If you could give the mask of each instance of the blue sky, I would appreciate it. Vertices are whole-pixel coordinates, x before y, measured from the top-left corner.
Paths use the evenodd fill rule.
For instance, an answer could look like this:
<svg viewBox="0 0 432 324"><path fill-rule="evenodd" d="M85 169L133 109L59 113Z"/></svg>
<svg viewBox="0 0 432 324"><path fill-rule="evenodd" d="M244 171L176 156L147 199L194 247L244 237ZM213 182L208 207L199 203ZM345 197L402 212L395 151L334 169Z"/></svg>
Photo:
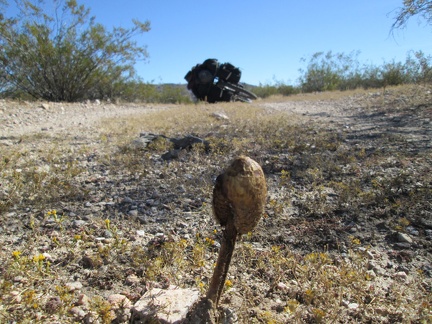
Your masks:
<svg viewBox="0 0 432 324"><path fill-rule="evenodd" d="M305 67L300 58L309 58L316 52L350 53L354 51L360 51L358 58L361 63L369 63L377 65L394 60L404 62L409 50L421 50L428 55L432 54L432 27L414 17L405 29L397 31L394 35L389 34L394 18L396 9L402 5L403 0L360 0L356 1L340 0L310 0L306 1L282 0L251 0L247 1L235 0L126 0L118 1L96 0L77 1L90 8L97 21L107 26L131 27L131 19L150 20L152 30L137 37L138 44L146 45L150 56L146 62L139 62L136 67L138 74L144 81L158 83L185 83L183 77L190 68L208 58L216 58L222 62L230 62L242 69L242 82L258 85L272 83L278 81L294 85L300 75L298 70Z"/></svg>

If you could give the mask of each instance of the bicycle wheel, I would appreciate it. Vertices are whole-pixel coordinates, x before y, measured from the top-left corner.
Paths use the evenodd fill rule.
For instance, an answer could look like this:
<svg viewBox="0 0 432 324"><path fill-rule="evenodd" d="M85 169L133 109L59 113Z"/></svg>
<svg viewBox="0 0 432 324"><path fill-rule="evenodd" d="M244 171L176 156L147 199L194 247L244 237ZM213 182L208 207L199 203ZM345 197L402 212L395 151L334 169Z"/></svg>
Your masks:
<svg viewBox="0 0 432 324"><path fill-rule="evenodd" d="M240 100L245 99L246 101L253 100L257 99L257 96L253 93L243 88L241 85L235 84L230 83L219 80L217 84L219 86L223 89L226 90L233 92L233 94L237 96Z"/></svg>

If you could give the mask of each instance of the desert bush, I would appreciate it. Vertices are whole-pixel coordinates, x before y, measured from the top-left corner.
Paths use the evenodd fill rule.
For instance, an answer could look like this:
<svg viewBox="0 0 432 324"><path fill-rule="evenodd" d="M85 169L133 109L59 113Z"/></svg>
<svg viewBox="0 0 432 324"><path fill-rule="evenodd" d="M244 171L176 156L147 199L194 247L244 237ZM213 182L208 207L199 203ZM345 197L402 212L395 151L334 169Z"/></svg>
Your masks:
<svg viewBox="0 0 432 324"><path fill-rule="evenodd" d="M134 70L133 66L136 60L145 58L147 54L145 47L139 46L133 41L133 37L150 29L149 22L133 21L133 27L128 29L116 27L110 32L102 25L95 22L95 18L90 16L90 10L83 5L79 5L76 0L55 0L53 13L36 1L18 0L17 5L20 11L15 17L6 17L6 10L0 13L0 45L3 49L0 53L0 69L4 71L3 80L10 87L29 94L34 98L55 101L75 101L87 98L102 98L109 95L114 84L121 80L126 80L132 77Z"/></svg>
<svg viewBox="0 0 432 324"><path fill-rule="evenodd" d="M250 90L259 97L262 98L266 98L274 95L278 95L287 96L301 92L299 88L295 86L287 84L281 81L277 81L272 84L261 84L260 82L259 86L251 88Z"/></svg>
<svg viewBox="0 0 432 324"><path fill-rule="evenodd" d="M326 53L322 52L318 52L312 55L307 64L306 70L299 70L302 74L299 80L301 87L304 92L309 92L324 91L340 89L343 87L344 80L349 80L352 74L357 75L357 57L360 52L353 52L349 54L339 53L334 54L330 51ZM302 62L306 62L306 58L302 58Z"/></svg>
<svg viewBox="0 0 432 324"><path fill-rule="evenodd" d="M431 57L426 55L420 51L413 52L408 53L405 62L397 62L393 60L389 62L384 62L380 65L368 64L361 65L358 60L358 56L359 52L351 52L350 54L338 53L335 54L330 51L326 53L322 52L318 52L312 55L310 59L303 58L301 62L308 62L306 69L300 69L301 75L299 79L300 88L304 92L312 92L334 90L345 90L361 88L377 88L415 83L427 83L432 80Z"/></svg>

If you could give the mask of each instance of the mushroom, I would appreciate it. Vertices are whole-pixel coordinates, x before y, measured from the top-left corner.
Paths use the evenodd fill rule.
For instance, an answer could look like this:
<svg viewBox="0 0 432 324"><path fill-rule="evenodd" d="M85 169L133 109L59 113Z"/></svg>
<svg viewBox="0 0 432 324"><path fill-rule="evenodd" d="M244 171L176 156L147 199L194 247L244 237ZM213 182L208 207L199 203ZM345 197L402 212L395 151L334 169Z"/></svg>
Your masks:
<svg viewBox="0 0 432 324"><path fill-rule="evenodd" d="M211 300L216 308L222 293L238 234L245 234L252 231L256 226L260 219L263 213L266 199L267 191L266 183L263 171L259 164L251 158L244 156L240 156L234 160L224 173L218 176L216 182L213 193L213 212L216 219L223 228L223 237L215 269L206 296L207 300Z"/></svg>

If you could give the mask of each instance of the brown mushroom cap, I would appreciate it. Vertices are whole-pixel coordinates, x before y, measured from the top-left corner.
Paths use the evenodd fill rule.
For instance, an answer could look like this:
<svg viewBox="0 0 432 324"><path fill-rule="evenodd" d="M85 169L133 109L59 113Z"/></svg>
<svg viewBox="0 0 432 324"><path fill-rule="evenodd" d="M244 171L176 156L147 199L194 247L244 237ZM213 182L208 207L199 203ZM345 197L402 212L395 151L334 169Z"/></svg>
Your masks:
<svg viewBox="0 0 432 324"><path fill-rule="evenodd" d="M231 218L238 233L243 234L250 232L255 228L263 213L266 199L267 191L266 183L263 171L259 164L250 158L245 156L240 156L234 160L224 173L218 176L214 190L213 203L213 209L215 217L222 226L226 226L227 223Z"/></svg>

